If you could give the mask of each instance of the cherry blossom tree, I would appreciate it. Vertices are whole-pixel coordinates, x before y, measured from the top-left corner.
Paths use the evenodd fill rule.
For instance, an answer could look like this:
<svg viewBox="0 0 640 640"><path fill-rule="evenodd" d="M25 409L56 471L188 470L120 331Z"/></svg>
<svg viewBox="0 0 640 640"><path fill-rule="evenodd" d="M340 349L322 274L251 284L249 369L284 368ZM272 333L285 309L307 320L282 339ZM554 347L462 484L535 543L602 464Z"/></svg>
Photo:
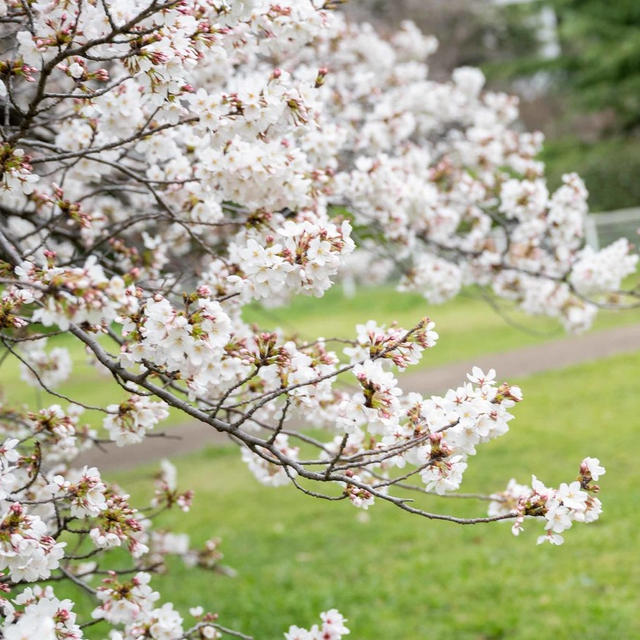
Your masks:
<svg viewBox="0 0 640 640"><path fill-rule="evenodd" d="M414 327L382 326L365 317L352 336L306 341L281 331L264 331L243 321L243 307L253 301L276 306L297 295L322 296L337 278L374 284L397 275L400 290L420 291L430 303L443 302L471 283L532 313L557 317L570 331L588 328L599 307L636 305L638 289L621 290L638 261L624 239L598 252L583 245L587 192L577 175L566 175L562 186L550 194L538 156L543 136L518 130L516 99L483 90L483 74L472 68L458 68L447 83L430 80L426 60L438 44L408 23L389 37L345 20L334 2L318 0L0 0L2 55L0 62L0 217L0 341L25 382L45 390L56 404L39 409L1 405L0 500L1 635L5 638L80 639L94 623L113 640L244 637L198 606L180 613L151 588L150 576L171 552L193 567L221 570L218 540L193 550L187 537L155 529L156 515L170 508L189 510L192 492L178 490L174 466L163 462L151 504L135 506L121 488L103 479L98 469L73 464L78 455L108 439L123 447L152 436L171 408L222 433L239 446L250 473L267 486L293 485L306 494L329 501L346 500L364 510L381 501L420 517L470 524L511 520L516 536L529 518L540 523L540 541L559 545L572 522L592 522L601 511L596 482L605 471L596 457L578 463L578 477L551 489L534 477L528 487L513 480L491 496L487 515L471 519L427 511L407 497L414 493L448 495L457 490L471 457L482 444L505 433L522 391L475 367L457 388L429 397L403 391L396 374L415 364L438 340L433 320L416 318ZM122 403L96 407L55 390L71 371L71 358L56 337L62 334L82 344L93 361L125 395ZM310 629L290 627L287 639L339 638L349 632L340 613L331 609ZM73 600L60 600L45 582L64 580L95 598L92 619L78 620ZM127 551L129 568L113 568L111 549ZM103 415L103 430L92 429L82 421L89 412ZM311 437L304 426L324 429L326 438Z"/></svg>

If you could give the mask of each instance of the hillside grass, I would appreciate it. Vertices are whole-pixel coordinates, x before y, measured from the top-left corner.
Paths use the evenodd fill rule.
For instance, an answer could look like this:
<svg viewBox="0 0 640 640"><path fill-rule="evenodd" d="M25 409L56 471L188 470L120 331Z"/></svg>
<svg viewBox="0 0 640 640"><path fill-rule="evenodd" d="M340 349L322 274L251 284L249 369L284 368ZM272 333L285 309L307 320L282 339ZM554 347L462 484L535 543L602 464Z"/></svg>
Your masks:
<svg viewBox="0 0 640 640"><path fill-rule="evenodd" d="M514 640L595 640L640 638L637 598L640 591L640 477L638 436L640 352L529 377L521 381L526 400L517 407L510 434L481 447L468 468L461 490L489 492L501 489L511 476L526 483L534 472L549 486L574 479L580 461L585 455L599 456L608 469L601 481L604 513L597 524L573 526L563 547L535 546L542 523L529 522L520 538L513 537L508 524L461 526L415 518L387 504L376 504L366 514L345 503L328 503L304 496L292 488L272 489L260 486L244 467L235 448L212 448L176 460L181 485L197 490L191 514L171 513L161 522L202 542L213 535L222 536L226 562L239 572L233 579L172 565L170 574L153 579L165 597L184 610L196 602L220 614L220 622L263 639L280 638L289 624L312 625L320 611L336 606L348 617L353 639ZM426 508L469 516L485 512L483 504L426 497L419 502ZM148 497L149 467L113 476L137 497Z"/></svg>

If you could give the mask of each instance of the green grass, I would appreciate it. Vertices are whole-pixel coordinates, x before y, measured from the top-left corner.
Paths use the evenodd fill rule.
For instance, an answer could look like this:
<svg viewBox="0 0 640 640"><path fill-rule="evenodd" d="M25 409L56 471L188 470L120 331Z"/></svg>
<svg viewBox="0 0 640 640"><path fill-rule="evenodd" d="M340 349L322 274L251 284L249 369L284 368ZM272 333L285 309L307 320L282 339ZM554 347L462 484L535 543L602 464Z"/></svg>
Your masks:
<svg viewBox="0 0 640 640"><path fill-rule="evenodd" d="M321 299L299 296L288 307L269 310L253 304L245 309L245 319L265 329L280 327L288 333L296 332L306 338L355 336L355 325L370 319L389 324L396 319L402 327L409 328L425 315L435 320L440 336L437 346L426 353L420 366L428 367L458 360L466 360L483 354L502 352L566 335L558 323L550 318L531 317L515 311L508 312L509 323L472 290L466 290L457 298L441 306L429 305L420 295L395 292L391 286L362 289L350 298L344 296L337 285ZM70 397L80 399L87 405L102 406L123 401L126 394L107 373L100 372L90 364L82 344L67 335L50 339L48 347L63 346L69 349L73 363L73 374L57 391ZM65 401L29 386L20 379L18 363L10 356L0 367L0 387L4 401L13 406L27 404L33 409L56 403L66 406ZM600 313L594 327L598 329L640 322L639 309L634 311ZM96 428L102 423L103 414L88 410L84 415L84 420ZM185 418L173 409L163 427L184 423Z"/></svg>
<svg viewBox="0 0 640 640"><path fill-rule="evenodd" d="M529 522L520 538L513 538L508 524L462 526L428 521L405 514L384 503L370 509L368 523L359 519L360 512L347 504L317 501L289 489L262 488L248 473L234 448L211 449L177 460L182 486L196 488L195 508L189 515L169 514L162 523L191 534L197 544L214 535L222 536L226 562L240 572L234 579L186 569L176 562L169 575L153 579L163 595L183 609L196 603L220 613L220 622L263 639L280 638L289 624L312 625L320 611L336 605L349 619L353 638L461 640L517 639L595 640L640 638L637 598L640 588L640 496L640 477L638 436L640 352L535 376L522 381L526 401L519 405L509 434L481 448L478 456L471 459L462 490L489 492L503 487L511 476L526 482L533 471L550 486L575 477L579 461L586 455L598 456L609 470L600 482L605 511L599 523L573 526L563 547L535 546L541 523ZM425 497L423 507L468 515L484 513L481 504ZM147 496L145 470L134 470L115 477L136 496Z"/></svg>

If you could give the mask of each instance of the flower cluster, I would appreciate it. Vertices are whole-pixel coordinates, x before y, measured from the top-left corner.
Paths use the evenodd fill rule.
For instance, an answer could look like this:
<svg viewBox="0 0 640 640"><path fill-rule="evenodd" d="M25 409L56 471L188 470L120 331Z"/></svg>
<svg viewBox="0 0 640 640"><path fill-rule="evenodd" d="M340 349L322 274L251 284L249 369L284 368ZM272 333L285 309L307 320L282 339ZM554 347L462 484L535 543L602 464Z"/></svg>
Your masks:
<svg viewBox="0 0 640 640"><path fill-rule="evenodd" d="M331 285L330 277L336 274L342 257L347 255L353 250L354 244L350 236L352 226L345 220L338 226L330 222L319 224L304 220L298 223L287 221L279 227L277 235L268 235L259 243L252 233L243 243L230 245L230 256L239 264L246 279L245 284L249 289L252 297L274 301L283 298L282 292L302 292L320 297Z"/></svg>
<svg viewBox="0 0 640 640"><path fill-rule="evenodd" d="M188 299L184 311L177 311L167 299L157 294L143 306L142 312L124 322L123 333L139 338L127 348L123 348L120 358L125 365L148 363L169 372L177 372L196 391L205 391L209 385L218 385L224 375L216 365L223 355L225 346L230 338L231 320L219 303L206 297L209 292L206 287L200 287L197 293Z"/></svg>
<svg viewBox="0 0 640 640"><path fill-rule="evenodd" d="M434 330L435 323L426 318L410 332L394 325L388 328L378 326L373 320L361 325L356 325L357 337L354 347L348 347L343 350L353 364L372 358L390 359L400 371L419 362L425 349L435 346L439 334Z"/></svg>
<svg viewBox="0 0 640 640"><path fill-rule="evenodd" d="M489 504L489 514L493 516L516 514L516 519L512 528L514 535L518 535L522 530L525 517L531 516L545 519L545 533L537 538L538 544L547 541L554 545L561 545L565 540L561 534L572 526L573 522L592 522L598 519L602 510L601 501L593 495L599 491L599 486L590 483L598 480L606 471L597 458L585 458L581 464L578 479L570 483L561 483L557 490L547 487L533 475L530 487L517 484L512 478L504 492L493 495L494 501Z"/></svg>
<svg viewBox="0 0 640 640"><path fill-rule="evenodd" d="M374 464L385 470L395 467L403 468L408 464L416 468L412 474L419 474L427 491L443 494L456 490L460 485L467 462L467 457L476 453L476 446L506 433L512 416L508 410L523 398L520 389L505 383L496 386L494 369L486 374L476 367L468 376L469 382L441 397L436 396L426 399L415 393L404 395L392 373L383 369L380 360L368 360L352 369L362 388L362 393L345 397L337 408L336 425L348 435L344 449L348 448L350 458L368 455L362 469L366 475ZM363 493L356 490L353 479L346 489L355 506L369 506L372 501L372 492ZM377 484L382 488L390 482Z"/></svg>
<svg viewBox="0 0 640 640"><path fill-rule="evenodd" d="M274 487L286 485L290 482L290 477L296 475L296 470L282 464L274 454L264 453L259 449L254 452L244 449L242 451L242 458L247 464L249 469L258 480L265 485ZM276 454L285 457L289 460L293 460L297 459L299 448L289 446L288 436L283 434L278 434L273 443Z"/></svg>
<svg viewBox="0 0 640 640"><path fill-rule="evenodd" d="M635 272L638 261L638 256L630 253L631 249L627 240L622 238L599 252L594 251L591 247L585 247L581 252L571 274L571 281L576 290L585 295L591 295L617 291L621 289L623 278Z"/></svg>
<svg viewBox="0 0 640 640"><path fill-rule="evenodd" d="M33 168L29 163L29 158L25 154L24 150L19 148L12 148L10 145L4 144L0 148L0 165L2 168L2 190L6 192L13 193L17 192L25 195L29 195L34 191L35 183L39 181L39 176L33 173Z"/></svg>
<svg viewBox="0 0 640 640"><path fill-rule="evenodd" d="M11 602L4 600L3 605L6 617L2 629L3 637L9 640L21 640L25 638L41 638L45 640L56 640L61 637L70 640L81 640L83 636L82 630L76 621L77 617L73 610L74 602L68 599L61 600L56 597L51 586L41 587L37 585L33 587L27 587Z"/></svg>
<svg viewBox="0 0 640 640"><path fill-rule="evenodd" d="M167 405L163 402L152 401L145 397L136 395L132 395L124 402L117 405L109 405L106 410L109 414L104 420L103 425L115 443L120 446L142 442L147 431L151 430L157 423L163 420L168 416Z"/></svg>
<svg viewBox="0 0 640 640"><path fill-rule="evenodd" d="M106 549L126 545L133 558L139 557L148 552L146 527L149 523L143 519L136 509L130 506L127 495L121 495L111 491L104 496L105 501L104 506L100 511L94 526L89 533L92 542L97 548Z"/></svg>
<svg viewBox="0 0 640 640"><path fill-rule="evenodd" d="M89 468L85 466L82 470L71 469L65 477L58 475L54 476L51 482L53 495L61 495L66 497L69 501L70 514L74 517L80 518L97 516L107 508L105 493L107 488L101 479L99 471L95 467Z"/></svg>
<svg viewBox="0 0 640 640"><path fill-rule="evenodd" d="M53 570L57 568L64 553L65 542L58 542L49 535L48 528L44 521L37 515L29 515L20 503L15 502L0 516L0 570L7 569L12 580L16 582L24 581L31 582L48 578Z"/></svg>
<svg viewBox="0 0 640 640"><path fill-rule="evenodd" d="M103 267L98 263L95 256L89 257L83 267L69 268L55 267L50 264L56 257L55 253L44 251L45 264L39 266L30 262L24 262L15 267L15 274L35 299L41 303L32 315L32 321L39 322L46 327L56 326L65 331L69 329L71 323L107 324L116 318L121 308L128 309L136 306L136 300L133 290L127 288L123 279L117 275L110 279L105 276ZM48 295L43 295L43 290L50 291Z"/></svg>
<svg viewBox="0 0 640 640"><path fill-rule="evenodd" d="M340 640L344 635L348 635L350 631L344 624L346 621L340 613L335 608L321 614L320 615L322 621L320 625L313 625L309 630L295 626L291 626L288 632L284 634L285 640Z"/></svg>
<svg viewBox="0 0 640 640"><path fill-rule="evenodd" d="M71 372L72 366L71 360L68 350L63 347L55 347L48 352L45 350L47 338L28 342L23 345L24 362L21 362L21 378L28 384L35 387L43 386L47 388L54 388L66 380Z"/></svg>
<svg viewBox="0 0 640 640"><path fill-rule="evenodd" d="M179 492L177 489L177 472L175 467L168 459L163 459L160 464L161 470L156 477L156 487L155 494L151 502L151 507L156 507L165 506L170 509L175 503L183 512L189 512L193 496L193 492L189 490L185 492ZM182 552L186 553L187 549Z"/></svg>

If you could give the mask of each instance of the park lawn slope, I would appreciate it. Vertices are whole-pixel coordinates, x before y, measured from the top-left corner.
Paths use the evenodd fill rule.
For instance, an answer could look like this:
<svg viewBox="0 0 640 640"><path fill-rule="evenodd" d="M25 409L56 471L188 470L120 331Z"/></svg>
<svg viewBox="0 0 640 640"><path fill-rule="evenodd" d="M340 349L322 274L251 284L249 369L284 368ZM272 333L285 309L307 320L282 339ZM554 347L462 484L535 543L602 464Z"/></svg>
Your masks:
<svg viewBox="0 0 640 640"><path fill-rule="evenodd" d="M212 536L222 536L226 562L238 571L236 579L190 570L175 562L169 575L153 579L165 598L173 601L184 610L195 603L220 613L220 622L263 639L280 638L289 624L312 625L320 611L336 606L351 620L352 637L362 639L508 640L640 638L640 624L636 608L640 582L639 554L640 498L637 490L640 480L638 433L640 352L534 376L521 381L525 396L508 435L482 447L471 461L461 490L489 492L501 489L511 476L527 483L534 472L548 485L574 480L580 460L587 455L598 456L608 469L601 481L604 513L599 523L573 526L563 547L535 546L543 523L529 521L519 539L512 536L509 524L462 526L424 520L401 512L390 505L376 504L366 514L345 503L328 503L304 496L291 488L273 489L262 487L249 475L234 448L209 449L177 460L181 486L197 489L192 513L168 515L165 522L200 543ZM425 508L470 516L483 514L483 504L427 497L420 501ZM115 477L137 496L144 495L149 469L121 473Z"/></svg>

